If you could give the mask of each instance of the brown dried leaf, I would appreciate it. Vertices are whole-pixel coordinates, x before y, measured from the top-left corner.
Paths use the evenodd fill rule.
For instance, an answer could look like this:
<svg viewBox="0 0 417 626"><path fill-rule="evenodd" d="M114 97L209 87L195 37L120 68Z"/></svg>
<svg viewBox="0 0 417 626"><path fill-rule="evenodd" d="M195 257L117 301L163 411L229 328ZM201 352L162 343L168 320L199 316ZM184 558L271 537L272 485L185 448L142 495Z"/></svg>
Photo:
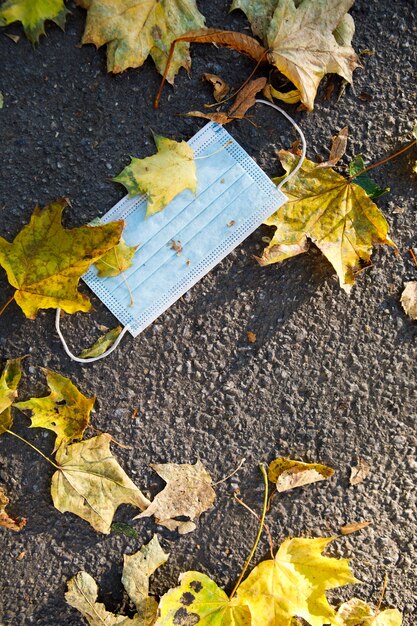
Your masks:
<svg viewBox="0 0 417 626"><path fill-rule="evenodd" d="M346 535L354 533L363 529L367 527L373 523L372 521L364 521L366 522L351 523L340 527L340 531L342 535Z"/></svg>
<svg viewBox="0 0 417 626"><path fill-rule="evenodd" d="M417 281L410 281L405 283L405 287L402 293L401 298L401 303L403 308L405 312L409 317L413 319L417 319Z"/></svg>
<svg viewBox="0 0 417 626"><path fill-rule="evenodd" d="M348 126L342 128L337 135L333 137L331 150L328 160L319 164L316 169L323 168L334 167L344 155L346 150L347 145L348 133Z"/></svg>
<svg viewBox="0 0 417 626"><path fill-rule="evenodd" d="M247 331L247 339L249 343L256 343L257 337L255 333L251 331Z"/></svg>
<svg viewBox="0 0 417 626"><path fill-rule="evenodd" d="M228 31L212 28L191 31L178 38L173 42L172 46L179 42L198 43L211 43L215 45L232 49L248 56L258 63L267 62L267 49L260 44L255 38L245 34L233 31Z"/></svg>
<svg viewBox="0 0 417 626"><path fill-rule="evenodd" d="M17 532L21 530L26 525L27 519L25 518L20 518L18 521L9 516L7 512L6 513L6 508L9 503L9 499L6 495L3 489L0 486L0 526L13 531Z"/></svg>
<svg viewBox="0 0 417 626"><path fill-rule="evenodd" d="M227 95L230 91L230 87L221 77L214 74L207 73L203 74L203 79L209 82L213 85L213 96L216 102L221 102Z"/></svg>
<svg viewBox="0 0 417 626"><path fill-rule="evenodd" d="M256 94L265 87L267 80L266 78L258 78L247 83L238 93L232 105L227 113L226 112L204 113L205 112L193 111L186 114L189 116L205 118L223 125L237 119L242 119L245 117L246 113L256 102Z"/></svg>
<svg viewBox="0 0 417 626"><path fill-rule="evenodd" d="M212 480L210 475L205 469L201 462L197 461L195 465L170 463L164 464L151 464L152 468L166 481L167 485L155 498L147 509L136 517L140 518L154 516L158 524L164 525L171 530L177 529L184 534L192 529L189 522L180 521L173 519L184 516L193 520L197 518L212 505L215 499L215 492L212 487Z"/></svg>
<svg viewBox="0 0 417 626"><path fill-rule="evenodd" d="M368 475L370 471L371 467L364 459L360 458L359 457L357 465L351 468L350 483L352 485L356 485L362 483Z"/></svg>

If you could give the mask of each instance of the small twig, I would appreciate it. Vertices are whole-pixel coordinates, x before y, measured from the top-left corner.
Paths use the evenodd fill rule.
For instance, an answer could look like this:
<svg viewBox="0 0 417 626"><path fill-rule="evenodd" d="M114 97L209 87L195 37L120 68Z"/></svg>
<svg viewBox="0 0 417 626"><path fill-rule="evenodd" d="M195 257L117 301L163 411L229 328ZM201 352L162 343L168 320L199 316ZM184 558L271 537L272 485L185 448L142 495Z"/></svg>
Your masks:
<svg viewBox="0 0 417 626"><path fill-rule="evenodd" d="M349 180L351 181L356 178L372 169L381 165L395 158L417 144L417 140L415 140L400 150L393 154L376 163L365 168L356 174L350 177Z"/></svg>
<svg viewBox="0 0 417 626"><path fill-rule="evenodd" d="M109 435L111 439L111 442L120 447L124 449L131 449L132 447L125 444L122 444L120 443L110 435ZM99 434L105 434L103 433L105 432L101 430L96 428L90 424L88 424L88 428ZM108 433L104 433L106 434L108 434Z"/></svg>
<svg viewBox="0 0 417 626"><path fill-rule="evenodd" d="M261 517L242 500L238 497L236 493L234 493L233 496L236 501L246 509L260 522ZM264 523L264 528L268 536L271 558L274 559L274 549L272 537L271 533L268 526Z"/></svg>
<svg viewBox="0 0 417 626"><path fill-rule="evenodd" d="M247 460L244 458L242 458L235 470L234 470L229 474L225 477L218 481L212 484L214 486L218 485L226 481L237 473L241 468L245 462Z"/></svg>
<svg viewBox="0 0 417 626"><path fill-rule="evenodd" d="M0 312L0 317L3 314L6 309L11 303L14 299L15 297L14 293L13 295L6 303L1 309Z"/></svg>
<svg viewBox="0 0 417 626"><path fill-rule="evenodd" d="M388 575L389 574L385 573L383 585L381 591L380 599L378 604L377 607L377 611L379 612L381 606L384 598L387 586L388 580Z"/></svg>
<svg viewBox="0 0 417 626"><path fill-rule="evenodd" d="M260 464L259 466L263 476L265 489L263 507L258 532L252 549L244 565L241 573L230 595L230 600L234 596L239 586L243 579L246 572L255 553L260 540L264 524L266 514L266 510L268 499L268 479L264 465Z"/></svg>
<svg viewBox="0 0 417 626"><path fill-rule="evenodd" d="M410 254L415 265L417 266L417 258L412 247L411 246L408 250Z"/></svg>
<svg viewBox="0 0 417 626"><path fill-rule="evenodd" d="M268 501L267 508L267 512L269 512L270 511L273 498L277 495L278 492L277 489L273 489L275 490L270 494Z"/></svg>

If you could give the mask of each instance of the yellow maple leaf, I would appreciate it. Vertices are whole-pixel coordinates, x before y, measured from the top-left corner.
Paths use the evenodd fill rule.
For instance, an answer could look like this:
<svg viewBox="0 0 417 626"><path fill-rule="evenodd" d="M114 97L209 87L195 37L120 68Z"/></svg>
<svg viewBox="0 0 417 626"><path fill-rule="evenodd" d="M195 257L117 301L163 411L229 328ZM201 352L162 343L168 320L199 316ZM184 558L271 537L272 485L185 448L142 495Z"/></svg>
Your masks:
<svg viewBox="0 0 417 626"><path fill-rule="evenodd" d="M402 616L398 609L386 609L382 611L373 608L363 601L357 598L353 598L339 607L334 624L338 626L401 626L402 622Z"/></svg>
<svg viewBox="0 0 417 626"><path fill-rule="evenodd" d="M159 616L155 626L170 626L198 624L198 626L248 626L252 624L251 617L248 607L241 604L237 598L230 600L224 591L218 587L216 583L203 573L191 571L182 575L180 579L180 586L170 590L161 598L159 606Z"/></svg>
<svg viewBox="0 0 417 626"><path fill-rule="evenodd" d="M293 617L301 617L313 626L322 626L333 622L336 614L328 602L325 594L326 590L357 582L349 568L347 559L338 559L327 557L320 554L333 538L295 538L285 540L281 545L274 559L261 562L238 588L237 597L240 603L248 606L252 616L252 626L290 626Z"/></svg>
<svg viewBox="0 0 417 626"><path fill-rule="evenodd" d="M122 237L119 244L113 248L94 263L98 271L98 276L103 277L117 276L127 270L132 264L132 260L137 250L138 246L128 246Z"/></svg>
<svg viewBox="0 0 417 626"><path fill-rule="evenodd" d="M51 392L49 396L40 398L32 398L26 401L15 403L15 407L21 410L32 410L31 427L41 427L54 431L57 436L54 450L58 449L62 443L70 443L76 440L82 439L85 430L89 423L91 413L96 397L86 398L69 379L46 368L41 368L47 378L47 382Z"/></svg>
<svg viewBox="0 0 417 626"><path fill-rule="evenodd" d="M75 0L78 5L88 10L85 32L82 40L84 44L92 43L99 47L107 43L107 67L110 72L119 73L130 67L141 67L150 54L159 72L163 74L172 41L186 32L203 27L205 19L198 10L195 0L138 0ZM190 70L191 62L189 54L189 44L181 43L175 51L167 78L172 84L180 66Z"/></svg>
<svg viewBox="0 0 417 626"><path fill-rule="evenodd" d="M188 189L195 193L197 185L196 168L193 150L186 141L178 142L158 135L154 135L155 142L158 152L154 155L142 159L132 158L131 163L113 180L124 185L130 196L145 192L149 198L147 210L147 215L151 215L160 211L177 195L183 190Z"/></svg>
<svg viewBox="0 0 417 626"><path fill-rule="evenodd" d="M7 25L17 21L21 21L26 35L33 44L37 43L41 35L45 33L44 25L46 20L54 21L62 30L64 27L67 13L69 13L64 4L64 0L7 0L0 8L0 26Z"/></svg>
<svg viewBox="0 0 417 626"><path fill-rule="evenodd" d="M279 210L266 220L266 224L276 227L273 237L259 261L262 266L275 263L307 251L309 239L320 249L336 270L342 288L349 292L355 280L355 275L361 268L363 264L369 262L374 244L394 244L388 237L388 224L382 213L361 187L345 178L330 168L317 168L317 164L306 159L296 176L283 186L283 191L289 200ZM295 167L299 157L282 149L279 153L280 162L288 173Z"/></svg>
<svg viewBox="0 0 417 626"><path fill-rule="evenodd" d="M43 209L35 208L29 223L23 227L11 244L0 236L0 265L5 269L10 284L16 288L14 299L26 316L33 319L41 308L61 308L68 313L91 310L90 299L78 292L77 288L80 277L86 272L90 265L118 243L122 233L124 222L120 221L93 227L86 226L70 229L63 229L61 222L62 213L68 202L62 199L54 202Z"/></svg>
<svg viewBox="0 0 417 626"><path fill-rule="evenodd" d="M17 389L21 376L21 358L7 360L6 364L0 379L0 435L11 428L13 421L11 411L11 407L18 394Z"/></svg>
<svg viewBox="0 0 417 626"><path fill-rule="evenodd" d="M90 439L59 448L56 455L56 462L59 468L52 477L51 493L55 507L62 513L68 511L77 515L91 524L97 531L108 534L111 528L111 524L115 511L121 503L128 503L143 510L149 506L150 502L130 479L111 454L110 449L111 436L104 433Z"/></svg>

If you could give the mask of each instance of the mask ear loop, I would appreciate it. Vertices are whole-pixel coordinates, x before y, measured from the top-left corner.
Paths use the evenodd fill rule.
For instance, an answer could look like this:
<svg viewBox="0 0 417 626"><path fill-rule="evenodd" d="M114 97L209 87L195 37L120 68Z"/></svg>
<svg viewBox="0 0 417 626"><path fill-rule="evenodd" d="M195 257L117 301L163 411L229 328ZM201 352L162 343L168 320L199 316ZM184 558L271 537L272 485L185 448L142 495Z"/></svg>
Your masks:
<svg viewBox="0 0 417 626"><path fill-rule="evenodd" d="M306 140L302 130L301 129L292 117L288 114L282 108L271 102L263 99L256 99L256 103L263 104L273 108L282 114L292 125L298 133L301 141L302 147L302 153L298 162L296 166L279 184L276 189L280 190L287 182L293 178L302 166L306 156L307 146Z"/></svg>
<svg viewBox="0 0 417 626"><path fill-rule="evenodd" d="M60 318L61 310L59 307L56 312L55 325L57 333L60 339L65 352L73 361L84 364L96 362L108 356L117 348L124 336L129 330L129 326L125 326L116 340L110 348L102 354L96 357L86 358L81 358L76 356L70 351L61 331L60 326ZM301 167L305 159L307 146L305 137L301 129L291 116L285 112L282 108L269 101L261 99L256 99L256 102L273 108L282 114L292 125L298 133L302 144L302 153L296 167L281 181L277 187L278 190L293 178Z"/></svg>
<svg viewBox="0 0 417 626"><path fill-rule="evenodd" d="M109 355L117 348L125 334L129 331L129 325L125 326L111 347L106 351L102 354L96 357L85 358L81 358L76 356L71 352L61 331L60 326L60 318L61 310L59 307L56 312L55 325L57 333L60 339L65 352L73 361L84 364L88 363L92 363L102 359Z"/></svg>

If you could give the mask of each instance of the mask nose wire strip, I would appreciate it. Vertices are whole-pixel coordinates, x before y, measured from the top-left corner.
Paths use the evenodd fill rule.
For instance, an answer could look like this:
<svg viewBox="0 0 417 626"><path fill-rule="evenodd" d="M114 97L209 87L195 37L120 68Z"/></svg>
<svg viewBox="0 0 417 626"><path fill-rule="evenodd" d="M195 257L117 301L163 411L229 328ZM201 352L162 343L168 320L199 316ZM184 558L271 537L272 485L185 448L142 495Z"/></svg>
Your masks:
<svg viewBox="0 0 417 626"><path fill-rule="evenodd" d="M63 346L64 350L69 357L74 361L80 363L90 363L95 362L110 355L118 346L122 339L129 329L129 325L125 326L111 347L106 351L102 354L96 357L86 358L81 358L76 356L70 351L61 331L60 326L60 316L61 310L59 307L56 312L55 325L57 333L60 339Z"/></svg>
<svg viewBox="0 0 417 626"><path fill-rule="evenodd" d="M290 115L285 112L282 108L271 102L263 99L256 99L256 103L260 103L273 108L282 114L292 125L298 133L301 141L302 147L302 153L298 162L296 166L279 184L276 189L280 190L287 182L293 178L301 167L305 159L306 155L307 146L305 137L302 130Z"/></svg>
<svg viewBox="0 0 417 626"><path fill-rule="evenodd" d="M96 362L108 356L118 347L124 336L129 330L129 325L125 326L116 340L110 348L102 354L96 357L86 358L81 358L76 356L71 352L61 331L60 326L60 318L61 310L59 307L56 312L55 325L57 333L60 339L65 352L73 361L84 364ZM302 153L296 166L280 183L277 187L278 190L293 178L301 167L306 155L306 139L301 129L291 116L286 113L283 109L267 100L260 99L256 99L256 102L273 108L282 114L292 125L298 133L300 137L302 145Z"/></svg>

